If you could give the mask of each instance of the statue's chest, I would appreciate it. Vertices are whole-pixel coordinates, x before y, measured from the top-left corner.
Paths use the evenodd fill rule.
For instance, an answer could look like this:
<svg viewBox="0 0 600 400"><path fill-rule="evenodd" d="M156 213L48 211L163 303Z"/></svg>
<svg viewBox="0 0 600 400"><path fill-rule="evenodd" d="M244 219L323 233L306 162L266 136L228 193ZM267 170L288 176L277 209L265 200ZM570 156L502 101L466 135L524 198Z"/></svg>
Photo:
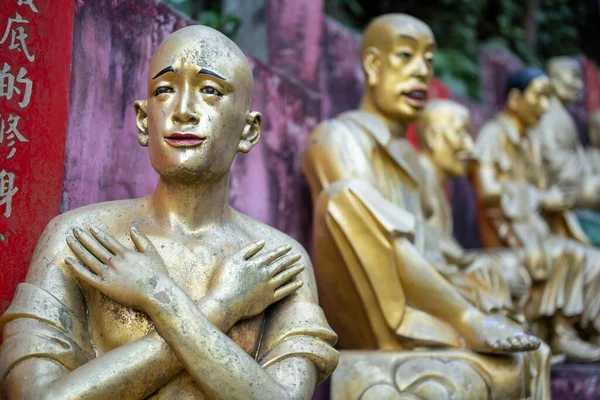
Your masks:
<svg viewBox="0 0 600 400"><path fill-rule="evenodd" d="M90 290L87 294L90 327L93 343L98 353L103 353L133 341L143 336L153 328L153 324L145 313L125 307L109 299L96 290ZM209 290L210 281L215 271L229 256L223 248L210 245L199 247L157 239L153 239L154 244L164 260L171 278L194 300L202 298Z"/></svg>

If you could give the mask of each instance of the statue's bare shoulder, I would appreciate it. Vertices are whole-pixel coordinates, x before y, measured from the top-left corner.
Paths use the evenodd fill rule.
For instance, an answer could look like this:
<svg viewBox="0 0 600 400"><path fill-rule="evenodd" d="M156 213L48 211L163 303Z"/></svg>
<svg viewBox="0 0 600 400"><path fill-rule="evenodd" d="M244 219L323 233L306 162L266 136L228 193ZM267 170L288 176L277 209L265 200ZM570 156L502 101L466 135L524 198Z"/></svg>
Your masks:
<svg viewBox="0 0 600 400"><path fill-rule="evenodd" d="M141 217L144 207L144 198L138 199L123 200L98 203L68 211L57 216L48 223L38 241L30 266L30 271L45 267L49 264L61 265L66 257L71 256L66 240L68 236L72 236L74 227L89 227L94 226L111 231L126 230L136 218Z"/></svg>

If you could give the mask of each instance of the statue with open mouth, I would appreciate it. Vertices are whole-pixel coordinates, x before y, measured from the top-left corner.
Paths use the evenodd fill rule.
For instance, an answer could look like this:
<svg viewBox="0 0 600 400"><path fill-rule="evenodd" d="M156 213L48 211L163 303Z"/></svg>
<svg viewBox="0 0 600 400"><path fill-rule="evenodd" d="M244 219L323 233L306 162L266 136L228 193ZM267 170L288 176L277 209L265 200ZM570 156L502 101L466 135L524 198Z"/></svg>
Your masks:
<svg viewBox="0 0 600 400"><path fill-rule="evenodd" d="M451 399L529 398L544 399L549 398L549 349L546 345L500 313L488 313L477 300L501 299L502 283L491 290L455 263L442 246L441 232L426 223L427 200L423 195L423 178L418 156L405 137L409 123L417 119L426 105L437 42L425 22L404 14L390 14L374 19L365 30L361 48L361 62L365 76L366 90L359 109L346 112L317 126L309 138L303 164L314 203L313 251L320 300L329 321L339 335L340 363L332 378L332 399Z"/></svg>

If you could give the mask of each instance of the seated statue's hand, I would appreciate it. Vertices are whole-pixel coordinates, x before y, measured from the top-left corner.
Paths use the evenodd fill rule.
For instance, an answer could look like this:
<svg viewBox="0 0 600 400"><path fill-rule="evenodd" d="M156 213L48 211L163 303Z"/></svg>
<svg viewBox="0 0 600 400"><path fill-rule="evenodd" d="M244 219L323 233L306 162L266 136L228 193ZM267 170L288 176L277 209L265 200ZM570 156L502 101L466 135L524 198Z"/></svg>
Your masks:
<svg viewBox="0 0 600 400"><path fill-rule="evenodd" d="M285 245L265 253L260 253L266 243L262 240L250 244L235 254L222 265L217 270L212 278L210 296L236 315L238 320L254 316L259 314L272 304L294 292L304 284L300 279L289 282L304 269L304 265L299 262L302 256L290 253L291 246Z"/></svg>
<svg viewBox="0 0 600 400"><path fill-rule="evenodd" d="M91 235L78 227L73 230L74 237L67 238L67 243L78 259L68 258L64 261L71 269L75 275L113 300L123 305L144 311L151 296L162 290L172 283L163 260L149 239L134 226L130 230L130 235L137 251L128 249L110 235L100 229L90 228Z"/></svg>

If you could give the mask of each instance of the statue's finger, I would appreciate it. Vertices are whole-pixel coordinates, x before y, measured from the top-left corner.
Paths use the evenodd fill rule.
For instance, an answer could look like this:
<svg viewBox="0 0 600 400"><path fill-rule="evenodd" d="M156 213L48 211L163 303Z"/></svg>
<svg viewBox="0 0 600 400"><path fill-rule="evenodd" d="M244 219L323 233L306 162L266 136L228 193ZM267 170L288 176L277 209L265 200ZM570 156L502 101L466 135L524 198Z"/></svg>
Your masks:
<svg viewBox="0 0 600 400"><path fill-rule="evenodd" d="M87 267L97 274L102 276L105 271L107 267L82 245L79 241L72 237L67 237L67 243L70 248L80 261L84 263Z"/></svg>
<svg viewBox="0 0 600 400"><path fill-rule="evenodd" d="M297 290L303 285L303 281L295 281L293 282L288 284L276 290L275 289L274 295L275 301L278 301L283 298L293 293Z"/></svg>
<svg viewBox="0 0 600 400"><path fill-rule="evenodd" d="M114 254L118 254L122 253L128 249L118 241L104 231L100 229L95 227L91 227L90 230L91 234L106 248Z"/></svg>
<svg viewBox="0 0 600 400"><path fill-rule="evenodd" d="M104 263L108 262L107 261L113 254L105 247L92 236L83 230L79 228L74 228L73 232L76 239L97 258Z"/></svg>
<svg viewBox="0 0 600 400"><path fill-rule="evenodd" d="M242 248L237 254L242 256L244 260L248 260L249 259L255 255L262 249L264 248L265 242L264 240L259 240L251 243Z"/></svg>
<svg viewBox="0 0 600 400"><path fill-rule="evenodd" d="M279 273L287 267L292 265L301 259L301 254L290 254L292 255L287 255L279 259L268 265L268 269L271 276L274 276Z"/></svg>
<svg viewBox="0 0 600 400"><path fill-rule="evenodd" d="M279 287L283 285L303 271L306 267L302 264L298 264L280 273L273 278L272 281L275 287Z"/></svg>
<svg viewBox="0 0 600 400"><path fill-rule="evenodd" d="M95 287L99 286L102 282L101 283L101 278L97 275L93 273L81 262L70 257L65 258L65 263L77 277Z"/></svg>
<svg viewBox="0 0 600 400"><path fill-rule="evenodd" d="M262 255L254 260L256 262L260 264L268 264L274 261L287 253L293 248L289 245L283 245Z"/></svg>
<svg viewBox="0 0 600 400"><path fill-rule="evenodd" d="M147 237L146 235L141 232L137 226L132 225L130 229L130 235L133 242L135 246L138 251L143 253L148 252L157 252L157 251L151 241Z"/></svg>

